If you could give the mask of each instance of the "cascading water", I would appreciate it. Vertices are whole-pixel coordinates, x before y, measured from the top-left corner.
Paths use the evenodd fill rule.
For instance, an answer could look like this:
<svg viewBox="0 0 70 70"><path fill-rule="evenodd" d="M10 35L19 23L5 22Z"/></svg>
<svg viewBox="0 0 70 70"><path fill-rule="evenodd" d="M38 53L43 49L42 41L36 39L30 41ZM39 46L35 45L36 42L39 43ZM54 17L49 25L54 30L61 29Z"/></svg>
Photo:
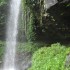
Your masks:
<svg viewBox="0 0 70 70"><path fill-rule="evenodd" d="M20 8L21 0L11 0L10 3L9 10L9 14L7 24L7 30L6 34L7 32L6 37L6 51L4 59L3 70L16 70L15 63L15 59L16 49L16 45L17 39L16 39L18 31L17 29L18 25L18 21Z"/></svg>

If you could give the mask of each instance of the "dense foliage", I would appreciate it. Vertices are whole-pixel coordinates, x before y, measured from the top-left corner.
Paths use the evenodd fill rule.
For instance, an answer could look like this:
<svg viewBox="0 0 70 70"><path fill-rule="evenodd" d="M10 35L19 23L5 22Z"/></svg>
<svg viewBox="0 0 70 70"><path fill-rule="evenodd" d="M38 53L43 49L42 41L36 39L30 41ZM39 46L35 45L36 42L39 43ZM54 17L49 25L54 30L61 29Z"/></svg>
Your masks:
<svg viewBox="0 0 70 70"><path fill-rule="evenodd" d="M0 40L4 40L5 36L5 31L6 29L5 28L6 22L5 18L7 17L6 13L7 15L7 0L0 0Z"/></svg>
<svg viewBox="0 0 70 70"><path fill-rule="evenodd" d="M32 58L32 67L28 70L69 70L70 68L70 62L66 60L69 60L70 59L66 57L69 55L66 55L70 52L70 48L66 48L65 46L61 45L58 43L54 44L52 44L51 47L44 47L35 52Z"/></svg>
<svg viewBox="0 0 70 70"><path fill-rule="evenodd" d="M51 7L47 10L48 16L47 17L43 19L45 23L43 26L44 26L43 30L44 28L44 33L42 33L47 35L47 34L49 35L45 38L49 37L53 40L51 41L63 41L61 42L66 41L64 42L69 41L70 41L70 23L69 25L70 21L69 19L70 17L70 12L69 14L70 10L70 5L69 7L70 1L65 1L67 2L63 1L65 2L61 1L63 2L58 2L58 3ZM46 21L45 22L45 20L46 20ZM50 35L50 33L51 33L51 34ZM45 35L44 34L44 36L45 36Z"/></svg>
<svg viewBox="0 0 70 70"><path fill-rule="evenodd" d="M22 7L23 5L22 9L24 10L21 10L19 19L20 25L19 23L20 28L19 26L19 33L21 32L20 31L24 32L25 30L25 33L24 33L26 36L28 41L27 43L18 43L18 52L23 52L21 53L27 52L31 54L34 53L32 59L32 65L30 69L28 70L70 70L70 59L69 61L70 55L69 56L70 52L70 48L68 48L64 46L59 44L60 43L52 44L52 45L47 47L46 44L45 43L49 41L50 42L61 42L59 41L63 42L63 41L67 43L70 42L70 18L69 20L70 16L70 1L68 0L58 0L58 2L54 5L47 9L44 9L44 0L22 0ZM0 0L0 40L5 40L6 21L5 18L7 18L7 11L8 7L7 2L9 0ZM0 42L0 59L1 61L3 56L4 50L4 43L6 42ZM21 34L20 34L19 35L19 37L25 40ZM45 47L42 46L44 46L45 44ZM22 29L21 27L22 25ZM20 40L18 41L20 42ZM41 48L42 47L44 48ZM42 49L39 49L40 48Z"/></svg>

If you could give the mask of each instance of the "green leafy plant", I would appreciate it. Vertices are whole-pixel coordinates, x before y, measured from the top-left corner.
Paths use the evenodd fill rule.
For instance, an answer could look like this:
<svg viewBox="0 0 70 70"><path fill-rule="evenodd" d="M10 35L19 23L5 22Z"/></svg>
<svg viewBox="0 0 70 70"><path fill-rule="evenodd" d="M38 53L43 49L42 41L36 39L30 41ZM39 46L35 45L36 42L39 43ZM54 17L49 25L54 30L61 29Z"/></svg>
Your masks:
<svg viewBox="0 0 70 70"><path fill-rule="evenodd" d="M32 58L32 67L28 70L69 70L69 68L65 67L65 63L66 57L70 50L70 48L66 48L65 46L61 45L58 43L54 44L52 44L51 47L44 47L35 52Z"/></svg>

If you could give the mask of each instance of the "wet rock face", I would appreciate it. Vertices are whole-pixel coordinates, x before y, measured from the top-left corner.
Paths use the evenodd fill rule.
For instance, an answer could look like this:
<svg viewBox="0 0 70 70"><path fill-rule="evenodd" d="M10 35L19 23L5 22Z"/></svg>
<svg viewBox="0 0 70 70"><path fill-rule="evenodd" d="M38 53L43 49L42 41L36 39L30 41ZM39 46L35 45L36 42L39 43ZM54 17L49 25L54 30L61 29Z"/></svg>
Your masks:
<svg viewBox="0 0 70 70"><path fill-rule="evenodd" d="M63 2L68 2L70 0L58 0L58 2L60 2L65 3Z"/></svg>
<svg viewBox="0 0 70 70"><path fill-rule="evenodd" d="M17 69L18 70L28 70L29 67L31 67L31 58L32 56L30 52L25 52L21 53L17 53L16 65L18 66Z"/></svg>
<svg viewBox="0 0 70 70"><path fill-rule="evenodd" d="M56 4L57 2L57 0L44 0L44 8L47 9L52 6Z"/></svg>
<svg viewBox="0 0 70 70"><path fill-rule="evenodd" d="M43 33L44 36L43 36L45 40L46 39L46 40L49 38L51 40L51 39L56 42L56 41L59 41L59 42L66 42L67 43L70 42L70 6L68 6L70 4L70 0L58 0L58 2L56 4L48 8L45 14L49 14L43 17L44 28L46 28L44 33ZM50 0L50 3L52 0ZM46 26L48 27L46 28ZM47 29L47 30L46 30ZM48 34L48 35L47 35Z"/></svg>
<svg viewBox="0 0 70 70"><path fill-rule="evenodd" d="M58 3L61 3L70 2L69 0L44 0L44 7L46 10L50 8L52 6Z"/></svg>

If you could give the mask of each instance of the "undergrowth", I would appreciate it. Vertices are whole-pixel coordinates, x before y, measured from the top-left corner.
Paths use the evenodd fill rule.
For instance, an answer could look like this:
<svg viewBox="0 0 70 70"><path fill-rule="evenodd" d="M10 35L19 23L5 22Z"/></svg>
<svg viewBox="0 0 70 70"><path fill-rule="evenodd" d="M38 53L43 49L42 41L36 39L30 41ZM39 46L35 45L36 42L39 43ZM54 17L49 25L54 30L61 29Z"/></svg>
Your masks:
<svg viewBox="0 0 70 70"><path fill-rule="evenodd" d="M35 42L26 42L24 43L18 43L18 51L21 52L29 52L33 53L37 50L43 46L48 45L42 42L41 43L37 42L33 43Z"/></svg>
<svg viewBox="0 0 70 70"><path fill-rule="evenodd" d="M66 54L70 53L70 48L68 48L64 46L59 44L60 43L55 43L57 44L53 44L49 47L43 47L34 53L32 59L32 65L30 69L27 70L70 70L70 62L67 61L67 60L69 56L69 55ZM70 58L69 57L69 59L70 59Z"/></svg>

